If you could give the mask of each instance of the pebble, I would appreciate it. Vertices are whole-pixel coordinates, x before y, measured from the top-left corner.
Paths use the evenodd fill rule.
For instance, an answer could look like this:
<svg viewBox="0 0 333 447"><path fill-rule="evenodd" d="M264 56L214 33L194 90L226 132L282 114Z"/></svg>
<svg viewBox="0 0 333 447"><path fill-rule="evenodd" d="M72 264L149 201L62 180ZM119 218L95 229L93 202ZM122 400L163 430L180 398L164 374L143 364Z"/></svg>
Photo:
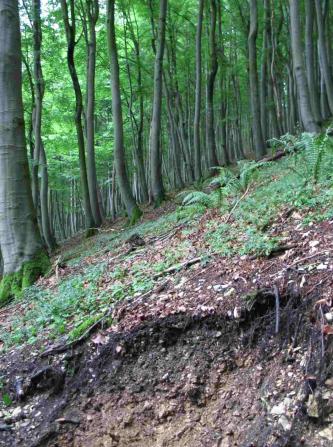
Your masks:
<svg viewBox="0 0 333 447"><path fill-rule="evenodd" d="M333 429L332 427L328 427L318 433L320 437L325 439L329 441L333 441Z"/></svg>
<svg viewBox="0 0 333 447"><path fill-rule="evenodd" d="M292 427L292 425L288 418L284 415L283 415L279 418L278 422L282 427L284 431L290 431Z"/></svg>

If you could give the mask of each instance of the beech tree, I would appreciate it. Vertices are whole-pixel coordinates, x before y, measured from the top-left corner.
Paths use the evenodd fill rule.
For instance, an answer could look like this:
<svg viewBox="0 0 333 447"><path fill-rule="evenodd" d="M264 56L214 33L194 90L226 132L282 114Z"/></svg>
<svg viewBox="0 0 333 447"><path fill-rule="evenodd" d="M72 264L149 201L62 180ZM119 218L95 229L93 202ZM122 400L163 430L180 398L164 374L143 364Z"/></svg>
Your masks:
<svg viewBox="0 0 333 447"><path fill-rule="evenodd" d="M292 54L295 77L297 86L299 107L301 116L302 122L306 131L311 132L318 132L319 128L315 121L315 119L311 108L310 95L305 70L301 33L300 14L300 9L299 0L290 0L290 16L291 38Z"/></svg>
<svg viewBox="0 0 333 447"><path fill-rule="evenodd" d="M257 0L250 0L250 26L248 39L249 59L250 90L250 95L252 118L252 125L254 144L255 152L257 158L261 158L265 153L265 145L263 137L262 129L260 105L258 80L257 65L257 52L256 43L258 31L258 21Z"/></svg>
<svg viewBox="0 0 333 447"><path fill-rule="evenodd" d="M30 285L49 268L49 261L38 228L35 210L33 204L27 154L25 140L25 132L22 97L21 56L21 43L18 2L13 0L0 0L0 174L0 244L3 261L3 278L0 285L0 304L2 305L15 296L19 296L24 288Z"/></svg>
<svg viewBox="0 0 333 447"><path fill-rule="evenodd" d="M122 199L124 203L131 223L135 223L141 215L141 212L135 201L128 178L126 168L124 143L123 124L121 98L120 88L119 67L117 48L115 29L115 0L108 0L107 7L107 21L108 43L110 66L111 85L112 97L112 110L114 130L115 164L116 175L119 186Z"/></svg>
<svg viewBox="0 0 333 447"><path fill-rule="evenodd" d="M160 0L160 9L158 35L154 69L154 85L153 106L151 123L149 144L150 156L151 193L151 195L156 205L159 205L163 201L165 192L163 182L161 168L161 151L160 147L161 127L162 103L162 71L165 42L165 37L167 10L168 0Z"/></svg>
<svg viewBox="0 0 333 447"><path fill-rule="evenodd" d="M264 143L283 134L307 131L320 132L332 115L332 1L241 0L188 0L181 2L174 0L120 0L114 2L115 24L110 21L112 9L97 0L62 0L58 2L42 2L38 0L24 0L22 10L21 32L23 63L23 93L32 195L42 240L50 252L55 244L82 232L89 235L104 221L113 220L126 213L134 223L140 213L137 203L145 208L148 201L158 206L168 192L183 189L213 172L209 169L219 164L228 165L244 158L260 158L271 149Z"/></svg>

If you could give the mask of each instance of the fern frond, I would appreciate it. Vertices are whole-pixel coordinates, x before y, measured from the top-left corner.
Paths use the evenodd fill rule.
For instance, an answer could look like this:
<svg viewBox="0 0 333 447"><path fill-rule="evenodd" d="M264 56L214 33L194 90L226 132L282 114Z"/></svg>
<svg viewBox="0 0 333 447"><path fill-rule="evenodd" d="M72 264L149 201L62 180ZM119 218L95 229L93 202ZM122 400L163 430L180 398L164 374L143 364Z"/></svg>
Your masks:
<svg viewBox="0 0 333 447"><path fill-rule="evenodd" d="M193 191L186 195L183 200L182 204L185 206L196 204L199 204L204 206L208 208L210 207L214 207L215 203L215 199L213 195L214 194L208 194L201 191Z"/></svg>

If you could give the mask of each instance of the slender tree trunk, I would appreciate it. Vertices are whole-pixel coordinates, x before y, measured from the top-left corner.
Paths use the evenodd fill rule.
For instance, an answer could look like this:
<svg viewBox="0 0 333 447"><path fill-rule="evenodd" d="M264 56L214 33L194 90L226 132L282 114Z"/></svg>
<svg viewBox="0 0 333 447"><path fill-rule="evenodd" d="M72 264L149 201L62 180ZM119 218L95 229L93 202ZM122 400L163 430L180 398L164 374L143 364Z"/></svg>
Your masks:
<svg viewBox="0 0 333 447"><path fill-rule="evenodd" d="M67 0L61 0L62 11L65 28L67 41L67 61L69 70L71 77L76 99L75 122L79 152L80 174L84 208L86 223L86 227L89 229L95 228L95 224L91 208L86 163L84 135L82 122L83 106L82 93L76 69L74 56L76 44L77 44L76 37L75 9L74 0L69 0L69 9L67 4Z"/></svg>
<svg viewBox="0 0 333 447"><path fill-rule="evenodd" d="M88 53L87 66L87 96L86 119L86 133L87 139L86 143L87 159L87 176L89 191L90 204L94 220L96 226L100 226L102 222L102 218L98 198L98 186L96 170L95 151L95 84L96 62L96 25L99 15L99 7L98 0L86 0L86 12L88 19L88 24L87 49Z"/></svg>
<svg viewBox="0 0 333 447"><path fill-rule="evenodd" d="M126 17L134 47L137 69L137 88L139 92L139 117L137 120L134 113L132 113L132 117L135 122L137 132L136 145L134 153L139 183L140 184L142 200L144 202L148 202L149 197L147 181L145 172L143 135L144 129L144 102L142 78L141 57L141 49L139 40L133 28L133 24L130 17ZM130 70L129 63L127 63L129 75L130 77ZM136 17L135 19L136 26L137 28Z"/></svg>
<svg viewBox="0 0 333 447"><path fill-rule="evenodd" d="M110 66L112 98L112 103L114 130L114 150L116 174L122 199L126 208L129 219L131 223L135 223L142 214L133 196L126 169L123 128L122 110L120 88L119 68L115 28L115 0L108 0L107 7L107 21L108 47Z"/></svg>
<svg viewBox="0 0 333 447"><path fill-rule="evenodd" d="M298 100L301 117L304 128L307 132L318 132L319 128L315 121L315 119L311 109L309 90L304 65L303 52L301 35L300 14L300 9L299 0L289 0L290 8L290 22L291 34L292 54L293 64L297 87L298 93Z"/></svg>
<svg viewBox="0 0 333 447"><path fill-rule="evenodd" d="M32 199L28 162L26 150L22 94L21 59L21 44L18 2L5 0L0 0L0 244L3 261L3 271L4 277L0 286L0 305L4 304L12 297L20 294L21 290L30 284L49 267L49 262L41 240Z"/></svg>
<svg viewBox="0 0 333 447"><path fill-rule="evenodd" d="M44 92L45 86L42 69L41 60L42 31L41 28L41 4L40 0L33 0L32 10L33 12L33 30L34 52L34 68L33 72L34 78L34 96L35 101L34 112L34 124L33 126L35 142L34 147L34 155L33 172L37 166L37 185L38 183L38 173L40 170L41 183L39 192L39 186L35 190L36 196L34 202L37 208L40 201L41 221L41 227L43 236L49 251L53 251L56 246L56 242L51 228L48 199L48 172L46 155L44 146L42 140L42 113Z"/></svg>
<svg viewBox="0 0 333 447"><path fill-rule="evenodd" d="M160 0L160 7L159 26L155 59L154 74L154 87L153 108L149 142L150 158L150 170L151 192L155 205L157 206L163 201L165 193L162 176L161 165L162 167L161 160L162 157L160 145L162 105L163 62L165 43L165 37L167 10L168 0Z"/></svg>
<svg viewBox="0 0 333 447"><path fill-rule="evenodd" d="M318 124L321 122L320 103L315 73L316 73L316 69L314 53L314 29L315 9L315 5L313 0L306 0L305 6L306 6L305 44L306 62L306 66L307 78L309 89L311 106L313 113L315 119Z"/></svg>
<svg viewBox="0 0 333 447"><path fill-rule="evenodd" d="M264 0L264 21L263 42L262 53L261 68L260 91L260 111L261 121L262 135L265 142L268 135L267 123L268 125L267 106L267 88L268 62L268 50L270 34L270 0Z"/></svg>
<svg viewBox="0 0 333 447"><path fill-rule="evenodd" d="M318 40L321 65L323 76L325 83L327 93L327 97L331 114L333 114L333 80L332 75L329 64L327 53L327 45L325 33L325 24L323 19L322 4L322 0L315 0L316 13L317 21L317 25L319 40Z"/></svg>
<svg viewBox="0 0 333 447"><path fill-rule="evenodd" d="M258 23L257 0L250 0L250 27L248 39L249 63L250 85L250 94L252 118L252 124L254 144L256 157L259 159L263 157L265 153L265 145L262 133L259 93L257 66L257 55L256 44L258 28Z"/></svg>
<svg viewBox="0 0 333 447"><path fill-rule="evenodd" d="M203 20L204 0L199 0L199 6L197 26L196 35L196 76L195 99L194 129L194 159L195 179L198 180L202 177L201 160L200 128L201 109L202 73L202 34Z"/></svg>
<svg viewBox="0 0 333 447"><path fill-rule="evenodd" d="M210 0L210 17L209 40L210 51L209 60L209 70L207 86L207 117L206 121L207 125L206 136L207 140L208 162L208 167L210 168L218 166L219 162L217 156L215 132L214 121L215 121L214 112L214 91L215 81L218 69L217 49L216 42L216 31L217 9L216 0Z"/></svg>

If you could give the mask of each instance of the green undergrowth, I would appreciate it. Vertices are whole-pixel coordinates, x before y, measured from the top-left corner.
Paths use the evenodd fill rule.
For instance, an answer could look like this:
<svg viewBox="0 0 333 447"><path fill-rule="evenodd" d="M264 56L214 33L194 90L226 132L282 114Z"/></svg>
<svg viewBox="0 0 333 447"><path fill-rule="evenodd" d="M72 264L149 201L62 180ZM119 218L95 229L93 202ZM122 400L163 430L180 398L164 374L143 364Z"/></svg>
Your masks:
<svg viewBox="0 0 333 447"><path fill-rule="evenodd" d="M137 297L152 289L167 269L199 255L208 263L211 255L217 253L224 256L267 255L284 242L284 227L275 224L285 212L292 211L299 216L297 222L305 226L313 222L333 218L333 153L328 136L312 137L306 134L297 139L287 136L275 143L289 154L278 161L266 163L242 162L232 169L221 169L219 175L213 179L213 188L209 188L208 182L204 183L202 190L186 191L177 197L180 203L176 210L165 214L153 221L144 221L116 231L103 231L62 254L66 262L76 273L63 277L59 283L50 287L28 287L23 293L20 311L12 314L9 331L7 326L0 327L0 340L4 343L5 349L16 344L33 344L38 342L40 348L52 339L65 338L70 341L78 338L116 303L124 299ZM144 255L145 246L119 260L111 269L103 256L107 251L110 257L116 256L126 240L137 232L149 243L149 238L157 238L173 230L182 223L181 237L173 244L160 250L157 244L152 258ZM197 240L197 245L194 251L192 240ZM90 264L91 257L95 263Z"/></svg>

